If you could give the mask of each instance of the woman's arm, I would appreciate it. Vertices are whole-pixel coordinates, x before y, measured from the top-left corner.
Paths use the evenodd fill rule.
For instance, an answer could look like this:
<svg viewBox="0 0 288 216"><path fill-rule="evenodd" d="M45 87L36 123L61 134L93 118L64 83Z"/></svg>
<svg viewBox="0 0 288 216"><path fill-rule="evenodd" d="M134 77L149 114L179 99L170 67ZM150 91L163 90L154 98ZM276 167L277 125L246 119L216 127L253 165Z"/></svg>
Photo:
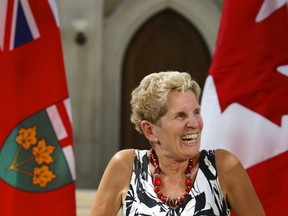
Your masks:
<svg viewBox="0 0 288 216"><path fill-rule="evenodd" d="M265 216L264 210L257 196L249 177L238 158L233 154L227 151L219 149L220 150L216 150L216 155L215 157L217 170L221 187L227 202L231 207L237 216Z"/></svg>
<svg viewBox="0 0 288 216"><path fill-rule="evenodd" d="M116 216L122 204L122 199L125 198L126 194L128 190L132 172L134 157L134 150L130 149L128 150L123 150L115 154L110 161L102 177L101 181L97 190L95 199L92 205L91 216Z"/></svg>

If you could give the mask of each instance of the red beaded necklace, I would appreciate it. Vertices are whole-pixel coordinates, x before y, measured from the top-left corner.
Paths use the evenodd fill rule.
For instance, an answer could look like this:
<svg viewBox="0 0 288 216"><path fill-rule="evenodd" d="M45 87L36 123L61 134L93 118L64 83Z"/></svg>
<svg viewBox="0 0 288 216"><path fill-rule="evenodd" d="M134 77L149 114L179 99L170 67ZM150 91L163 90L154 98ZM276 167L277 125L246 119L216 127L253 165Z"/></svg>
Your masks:
<svg viewBox="0 0 288 216"><path fill-rule="evenodd" d="M161 183L160 174L161 170L159 164L158 158L156 154L154 149L150 149L150 161L153 165L155 168L153 174L153 181L154 191L157 195L158 198L164 203L169 206L174 207L181 205L184 201L185 199L188 195L191 189L192 185L192 176L191 172L193 165L192 158L190 158L187 167L185 171L185 184L187 188L186 189L185 194L181 197L174 198L172 197L168 197L164 195L161 193L160 188Z"/></svg>

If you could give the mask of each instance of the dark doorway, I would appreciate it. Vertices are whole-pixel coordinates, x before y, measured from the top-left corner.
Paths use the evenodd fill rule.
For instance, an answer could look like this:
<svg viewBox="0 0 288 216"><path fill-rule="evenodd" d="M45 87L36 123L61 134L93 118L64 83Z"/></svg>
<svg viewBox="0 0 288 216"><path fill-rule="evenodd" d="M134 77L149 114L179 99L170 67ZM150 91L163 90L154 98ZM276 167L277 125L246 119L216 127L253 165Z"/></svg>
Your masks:
<svg viewBox="0 0 288 216"><path fill-rule="evenodd" d="M126 52L123 63L122 76L121 121L121 149L133 148L144 149L149 149L149 144L144 135L140 135L134 128L130 120L131 109L130 108L130 96L131 92L139 83L143 77L151 73L171 70L188 72L198 82L202 89L206 78L211 60L210 54L206 44L203 38L195 27L186 19L177 13L171 10L164 10L151 18L140 28L134 36Z"/></svg>

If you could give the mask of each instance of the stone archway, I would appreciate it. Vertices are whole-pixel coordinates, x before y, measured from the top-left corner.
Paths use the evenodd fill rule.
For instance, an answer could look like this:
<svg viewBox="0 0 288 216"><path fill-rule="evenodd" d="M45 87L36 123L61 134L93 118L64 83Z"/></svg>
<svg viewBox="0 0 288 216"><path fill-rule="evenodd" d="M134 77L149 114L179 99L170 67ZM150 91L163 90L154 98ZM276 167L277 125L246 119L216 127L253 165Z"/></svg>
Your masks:
<svg viewBox="0 0 288 216"><path fill-rule="evenodd" d="M174 0L140 1L128 0L123 2L121 6L110 16L104 21L103 50L103 69L102 80L103 84L102 95L102 103L100 108L101 118L101 150L103 157L103 161L107 162L114 153L119 150L120 146L121 106L121 87L123 59L126 51L131 40L139 28L151 17L163 10L170 9L178 13L184 17L195 26L204 39L211 55L213 54L221 14L221 10L215 2L211 1L184 1Z"/></svg>
<svg viewBox="0 0 288 216"><path fill-rule="evenodd" d="M153 16L137 31L128 47L123 63L121 106L121 149L134 148L147 149L150 147L144 136L139 134L134 128L130 121L130 117L131 113L129 104L131 91L137 86L142 78L147 75L154 72L171 70L184 71L188 72L199 84L203 88L210 64L211 58L207 45L198 31L190 22L173 10L167 9Z"/></svg>

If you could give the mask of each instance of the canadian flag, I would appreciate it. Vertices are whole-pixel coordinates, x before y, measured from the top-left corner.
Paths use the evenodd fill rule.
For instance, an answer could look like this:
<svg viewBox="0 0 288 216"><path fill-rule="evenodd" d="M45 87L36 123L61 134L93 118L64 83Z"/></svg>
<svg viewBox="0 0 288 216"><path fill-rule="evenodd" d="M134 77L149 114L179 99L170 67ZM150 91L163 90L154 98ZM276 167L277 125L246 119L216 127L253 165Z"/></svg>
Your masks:
<svg viewBox="0 0 288 216"><path fill-rule="evenodd" d="M288 19L287 0L244 0L238 1L224 0L222 15L215 52L203 92L201 105L204 124L202 143L202 148L220 148L228 150L237 155L246 169L252 181L254 187L267 215L285 215L288 211L288 189L286 180L288 175Z"/></svg>

